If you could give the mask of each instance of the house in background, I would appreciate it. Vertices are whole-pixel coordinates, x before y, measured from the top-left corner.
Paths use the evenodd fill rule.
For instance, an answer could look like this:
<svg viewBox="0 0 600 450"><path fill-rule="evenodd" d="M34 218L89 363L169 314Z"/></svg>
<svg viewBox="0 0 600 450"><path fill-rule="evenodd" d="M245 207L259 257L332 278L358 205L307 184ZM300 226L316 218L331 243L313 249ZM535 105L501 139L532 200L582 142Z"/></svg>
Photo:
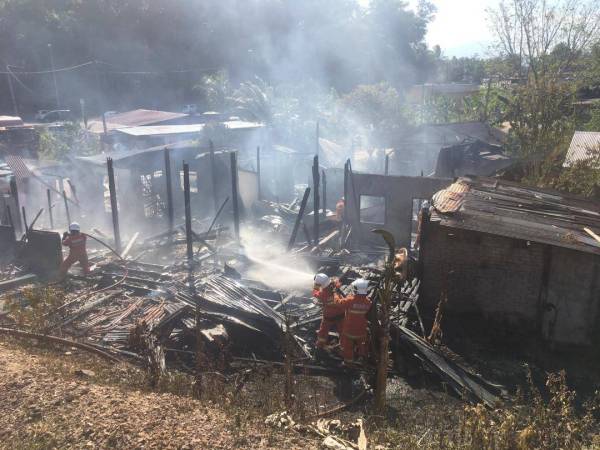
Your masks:
<svg viewBox="0 0 600 450"><path fill-rule="evenodd" d="M600 156L600 132L575 131L574 135L570 144L567 154L563 163L563 167L567 168L572 166L579 162L596 159L597 161Z"/></svg>
<svg viewBox="0 0 600 450"><path fill-rule="evenodd" d="M479 140L445 147L441 149L438 157L434 177L451 178L466 175L490 176L498 171L508 167L513 164L514 160L503 152L503 148L498 145L489 144Z"/></svg>
<svg viewBox="0 0 600 450"><path fill-rule="evenodd" d="M440 124L427 124L419 126L416 130L412 130L399 136L389 143L393 150L390 154L390 174L414 176L422 173L428 175L434 173L441 148L476 141L480 141L490 145L502 146L506 142L507 133L495 128L484 122L473 121L475 122L463 122Z"/></svg>

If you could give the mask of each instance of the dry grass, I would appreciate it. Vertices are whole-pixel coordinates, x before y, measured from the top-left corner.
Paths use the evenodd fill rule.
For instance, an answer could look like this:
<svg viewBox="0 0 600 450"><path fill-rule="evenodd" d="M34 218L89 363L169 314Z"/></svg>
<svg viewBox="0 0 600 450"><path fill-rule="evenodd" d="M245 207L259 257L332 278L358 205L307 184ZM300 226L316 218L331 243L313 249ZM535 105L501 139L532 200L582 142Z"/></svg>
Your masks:
<svg viewBox="0 0 600 450"><path fill-rule="evenodd" d="M600 429L596 414L600 405L598 394L579 408L576 407L576 393L568 388L565 373L548 374L545 389L539 390L530 379L526 391L519 392L514 402L501 408L489 409L482 405L467 405L454 411L442 405L438 408L429 408L425 411L413 411L403 415L401 420L393 425L371 430L376 440L383 443L389 448L403 449L408 448L484 450L561 449L583 449L600 448Z"/></svg>

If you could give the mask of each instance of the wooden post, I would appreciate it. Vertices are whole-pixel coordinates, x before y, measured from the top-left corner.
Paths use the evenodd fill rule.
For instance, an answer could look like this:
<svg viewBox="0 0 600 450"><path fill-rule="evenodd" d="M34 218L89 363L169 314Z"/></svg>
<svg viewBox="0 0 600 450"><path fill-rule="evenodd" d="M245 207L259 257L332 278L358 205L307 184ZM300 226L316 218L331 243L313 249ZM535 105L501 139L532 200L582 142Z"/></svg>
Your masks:
<svg viewBox="0 0 600 450"><path fill-rule="evenodd" d="M107 124L105 114L103 111L102 115L103 133L104 137L108 136L107 135L108 130L107 129Z"/></svg>
<svg viewBox="0 0 600 450"><path fill-rule="evenodd" d="M109 186L111 209L112 216L114 237L115 245L115 249L117 253L121 254L121 243L119 222L118 211L118 207L116 189L113 162L112 158L108 157L107 160L107 165Z"/></svg>
<svg viewBox="0 0 600 450"><path fill-rule="evenodd" d="M67 221L67 228L68 228L71 222L71 218L69 209L68 202L66 194L66 191L63 190L63 198L65 209Z"/></svg>
<svg viewBox="0 0 600 450"><path fill-rule="evenodd" d="M261 185L261 172L260 151L260 146L257 146L256 154L257 174L258 197L258 201L262 198Z"/></svg>
<svg viewBox="0 0 600 450"><path fill-rule="evenodd" d="M214 145L211 139L209 142L210 154L209 152L210 162L211 177L212 189L213 200L214 212L216 213L219 207L218 194L217 190L218 188L216 169L216 165Z"/></svg>
<svg viewBox="0 0 600 450"><path fill-rule="evenodd" d="M388 176L389 174L389 154L386 154L385 157L385 167L384 172L385 176Z"/></svg>
<svg viewBox="0 0 600 450"><path fill-rule="evenodd" d="M164 153L165 171L167 206L167 216L168 222L169 240L173 239L172 238L172 233L174 226L174 211L173 198L172 183L171 168L170 153L168 148L165 148Z"/></svg>
<svg viewBox="0 0 600 450"><path fill-rule="evenodd" d="M49 219L50 229L54 229L54 223L52 210L51 197L51 190L49 189L47 189L47 197L48 209Z"/></svg>
<svg viewBox="0 0 600 450"><path fill-rule="evenodd" d="M314 217L313 234L314 242L318 242L320 237L319 230L319 182L320 184L319 175L319 160L316 154L313 160L312 174L313 176L313 199L314 207L313 209Z"/></svg>
<svg viewBox="0 0 600 450"><path fill-rule="evenodd" d="M288 245L287 250L290 251L294 245L305 210L310 194L311 188L307 187L304 193L299 212L295 222L293 230Z"/></svg>
<svg viewBox="0 0 600 450"><path fill-rule="evenodd" d="M16 217L14 217L15 221L13 222L13 226L16 232L18 233L22 232L21 222L19 213L20 209L20 204L16 179L14 176L12 176L9 183L11 196L13 197L15 203L16 211Z"/></svg>
<svg viewBox="0 0 600 450"><path fill-rule="evenodd" d="M28 232L28 227L25 208L26 207L22 206L22 212L23 222L26 235Z"/></svg>
<svg viewBox="0 0 600 450"><path fill-rule="evenodd" d="M183 163L184 185L184 195L185 217L186 242L187 248L187 255L188 263L192 264L193 260L193 238L192 234L191 213L190 185L189 176L189 165L185 162Z"/></svg>
<svg viewBox="0 0 600 450"><path fill-rule="evenodd" d="M315 153L318 158L320 154L320 141L319 143L320 135L320 125L318 120L317 119L316 126L316 144Z"/></svg>
<svg viewBox="0 0 600 450"><path fill-rule="evenodd" d="M240 235L240 221L238 199L238 185L237 162L237 152L236 151L230 153L231 178L232 186L233 213L235 237L237 241L239 241Z"/></svg>
<svg viewBox="0 0 600 450"><path fill-rule="evenodd" d="M322 205L323 217L326 221L327 215L326 204L327 192L327 188L326 175L324 169L322 172L322 186L323 184L322 193Z"/></svg>

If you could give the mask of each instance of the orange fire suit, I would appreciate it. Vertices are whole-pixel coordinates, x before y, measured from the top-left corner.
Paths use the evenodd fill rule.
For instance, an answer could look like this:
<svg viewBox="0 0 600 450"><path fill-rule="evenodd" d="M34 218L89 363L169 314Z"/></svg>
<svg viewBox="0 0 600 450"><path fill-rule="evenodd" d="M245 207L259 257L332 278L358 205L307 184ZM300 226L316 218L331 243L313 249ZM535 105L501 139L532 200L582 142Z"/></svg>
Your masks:
<svg viewBox="0 0 600 450"><path fill-rule="evenodd" d="M340 341L342 351L342 355L345 362L352 362L354 358L354 347L358 347L358 355L365 357L368 355L367 339L368 339L367 332L368 325L367 314L373 304L366 295L354 294L344 298L337 298L335 303L345 309L345 316L343 330Z"/></svg>
<svg viewBox="0 0 600 450"><path fill-rule="evenodd" d="M86 250L86 235L82 233L70 234L62 239L62 245L69 248L69 254L65 260L61 263L60 270L60 275L64 277L69 269L75 262L79 262L85 274L90 273L87 251Z"/></svg>
<svg viewBox="0 0 600 450"><path fill-rule="evenodd" d="M317 333L317 348L323 348L328 342L328 336L330 331L334 328L339 332L341 332L343 319L344 319L344 309L335 303L334 292L334 285L330 284L328 287L321 289L313 289L313 295L319 302L319 304L322 308L322 318L320 327Z"/></svg>
<svg viewBox="0 0 600 450"><path fill-rule="evenodd" d="M343 221L345 206L345 202L342 198L337 202L336 207L336 215L335 220L339 222Z"/></svg>

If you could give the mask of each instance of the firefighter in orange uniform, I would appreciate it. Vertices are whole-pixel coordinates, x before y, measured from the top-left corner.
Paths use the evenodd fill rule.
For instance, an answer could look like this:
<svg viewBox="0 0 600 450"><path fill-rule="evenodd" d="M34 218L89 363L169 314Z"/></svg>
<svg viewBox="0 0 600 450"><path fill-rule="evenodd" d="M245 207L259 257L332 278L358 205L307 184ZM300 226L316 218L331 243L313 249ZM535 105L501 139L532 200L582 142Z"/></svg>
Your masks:
<svg viewBox="0 0 600 450"><path fill-rule="evenodd" d="M85 275L89 274L90 270L88 261L88 257L86 249L86 235L80 232L80 225L74 221L69 227L69 232L63 233L62 245L69 248L69 254L65 260L61 263L60 270L61 279L65 277L69 269L75 262L79 262Z"/></svg>
<svg viewBox="0 0 600 450"><path fill-rule="evenodd" d="M369 280L361 279L357 279L351 284L354 289L354 293L344 298L336 298L336 303L345 309L345 316L343 329L340 341L343 359L345 363L352 363L354 360L354 348L357 347L358 356L365 358L368 356L368 324L367 315L372 305L371 301L367 295Z"/></svg>
<svg viewBox="0 0 600 450"><path fill-rule="evenodd" d="M318 349L324 349L328 342L329 332L334 328L339 332L341 332L344 315L344 309L335 303L334 292L336 285L326 274L319 273L314 276L314 284L313 293L314 303L322 307L322 317L320 327L317 333L317 343L316 345Z"/></svg>

